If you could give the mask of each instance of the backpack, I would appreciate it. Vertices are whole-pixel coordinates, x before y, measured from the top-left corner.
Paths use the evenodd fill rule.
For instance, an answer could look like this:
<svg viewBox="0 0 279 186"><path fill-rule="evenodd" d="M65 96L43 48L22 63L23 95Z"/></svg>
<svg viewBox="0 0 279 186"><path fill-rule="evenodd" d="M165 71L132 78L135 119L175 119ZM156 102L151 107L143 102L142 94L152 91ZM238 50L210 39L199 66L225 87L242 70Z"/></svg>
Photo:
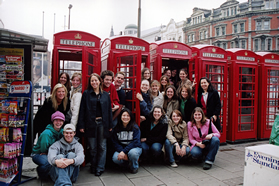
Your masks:
<svg viewBox="0 0 279 186"><path fill-rule="evenodd" d="M269 141L269 143L275 145L279 146L279 115L277 115L273 125Z"/></svg>

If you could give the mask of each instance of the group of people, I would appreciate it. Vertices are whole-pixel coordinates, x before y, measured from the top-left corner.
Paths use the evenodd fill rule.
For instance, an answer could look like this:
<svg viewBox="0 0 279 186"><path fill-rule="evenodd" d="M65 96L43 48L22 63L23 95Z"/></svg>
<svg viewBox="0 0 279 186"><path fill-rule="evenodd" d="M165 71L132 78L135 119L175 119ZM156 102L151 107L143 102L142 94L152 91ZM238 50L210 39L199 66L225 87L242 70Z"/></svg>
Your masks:
<svg viewBox="0 0 279 186"><path fill-rule="evenodd" d="M122 88L126 74L119 72L115 74L107 69L100 74L92 73L88 80L87 88L82 94L81 85L81 73L74 73L71 78L64 72L59 75L59 83L54 86L51 96L47 99L37 113L34 119L34 132L39 134L38 140L33 149L32 156L34 162L38 165L37 170L39 177L43 178L49 175L57 185L63 182L70 183L76 181L79 167L84 160L83 146L73 136L84 137L88 140L84 148L90 153L90 172L96 176L100 176L104 172L107 156L112 157L112 161L118 165L126 167L134 174L138 172L139 161L162 160L168 160L172 167L177 167L176 162L183 158L191 157L197 160L205 160L204 169L210 169L213 163L219 147L220 127L219 115L221 108L221 104L218 92L213 87L209 79L205 77L200 79L197 103L193 96L195 82L191 82L187 77L189 73L184 69L180 69L178 77L175 70L166 70L159 81L151 79L151 71L147 68L142 69L141 91L135 95L140 103L140 123L135 123L134 114L130 111L134 109L127 103L130 95ZM113 149L112 155L107 151ZM63 131L62 124L66 124Z"/></svg>

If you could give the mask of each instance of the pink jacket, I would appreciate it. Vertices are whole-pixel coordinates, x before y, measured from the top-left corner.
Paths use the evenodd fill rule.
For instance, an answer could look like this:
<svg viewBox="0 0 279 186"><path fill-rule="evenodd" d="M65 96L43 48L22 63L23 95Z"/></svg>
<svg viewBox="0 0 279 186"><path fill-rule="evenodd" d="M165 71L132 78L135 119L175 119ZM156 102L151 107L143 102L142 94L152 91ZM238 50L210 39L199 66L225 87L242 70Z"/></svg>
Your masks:
<svg viewBox="0 0 279 186"><path fill-rule="evenodd" d="M208 135L209 123L210 120L208 119L206 119L206 123L205 124L201 126L201 131L202 135L201 139L198 130L195 124L193 125L192 126L192 122L189 121L187 125L188 129L188 132L189 140L192 145L190 151L194 147L197 142L203 142L201 141L205 140L206 135ZM213 123L211 121L212 127L213 135L219 138L220 138L220 134L219 132Z"/></svg>

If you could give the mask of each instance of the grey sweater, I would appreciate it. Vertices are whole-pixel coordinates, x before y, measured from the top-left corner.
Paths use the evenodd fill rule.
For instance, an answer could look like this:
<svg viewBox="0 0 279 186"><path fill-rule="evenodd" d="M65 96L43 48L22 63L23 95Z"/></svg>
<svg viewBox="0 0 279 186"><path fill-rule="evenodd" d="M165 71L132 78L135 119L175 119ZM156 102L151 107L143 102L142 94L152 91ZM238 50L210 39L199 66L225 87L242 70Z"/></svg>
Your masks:
<svg viewBox="0 0 279 186"><path fill-rule="evenodd" d="M56 156L60 154L66 155L67 154L70 152L72 152L76 154L76 156L74 159L74 166L78 166L82 164L84 161L84 150L81 144L74 138L72 142L70 143L66 142L64 138L64 137L57 141L51 145L48 152L48 161L50 164L55 166L56 164L55 165Z"/></svg>

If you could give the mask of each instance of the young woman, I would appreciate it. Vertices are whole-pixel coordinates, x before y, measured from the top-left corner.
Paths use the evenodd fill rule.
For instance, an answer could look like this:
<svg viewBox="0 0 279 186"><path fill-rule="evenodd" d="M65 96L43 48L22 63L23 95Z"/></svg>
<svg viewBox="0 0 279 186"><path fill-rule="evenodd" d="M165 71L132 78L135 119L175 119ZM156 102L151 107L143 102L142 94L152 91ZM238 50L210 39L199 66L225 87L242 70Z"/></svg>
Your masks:
<svg viewBox="0 0 279 186"><path fill-rule="evenodd" d="M218 151L220 142L219 140L220 136L220 134L214 124L212 124L210 120L206 118L203 111L200 107L196 107L193 112L192 114L191 121L187 124L190 143L192 144L191 149L191 154L193 159L202 159L203 155L206 155L204 164L203 169L206 170L210 169L214 163L215 157Z"/></svg>
<svg viewBox="0 0 279 186"><path fill-rule="evenodd" d="M177 96L175 87L172 85L170 85L166 88L164 96L164 101L163 108L168 118L170 118L170 114L171 114L173 110L179 109L179 103L178 98Z"/></svg>
<svg viewBox="0 0 279 186"><path fill-rule="evenodd" d="M221 103L219 95L217 90L214 89L212 85L210 80L206 77L202 77L200 80L198 91L198 102L197 106L202 108L202 109L204 113L207 118L211 118L212 116L212 120L216 127L219 131L221 130L221 126L219 118L219 116L221 109Z"/></svg>
<svg viewBox="0 0 279 186"><path fill-rule="evenodd" d="M151 98L153 101L153 106L158 105L162 107L163 107L164 99L163 95L160 91L160 84L157 80L153 80L151 84Z"/></svg>
<svg viewBox="0 0 279 186"><path fill-rule="evenodd" d="M78 128L82 134L83 133L85 137L87 137L90 148L91 160L91 165L90 170L92 174L95 174L95 176L100 176L104 172L106 160L106 149L107 151L106 142L106 138L110 137L110 133L112 130L112 115L111 102L110 97L108 93L102 90L102 83L101 79L99 75L94 73L89 77L88 84L88 88L83 92L80 108L79 115Z"/></svg>
<svg viewBox="0 0 279 186"><path fill-rule="evenodd" d="M72 76L71 80L72 84L71 90L70 93L70 101L71 99L70 110L71 122L69 122L75 126L77 125L79 111L82 94L82 89L81 82L82 80L81 73L75 72Z"/></svg>
<svg viewBox="0 0 279 186"><path fill-rule="evenodd" d="M146 119L150 112L153 106L152 105L152 101L151 101L149 89L150 89L150 85L148 80L142 80L141 85L141 93L137 93L136 96L138 100L139 98L140 104L140 110L141 120L146 120Z"/></svg>
<svg viewBox="0 0 279 186"><path fill-rule="evenodd" d="M182 115L180 111L178 110L174 110L171 114L171 118L169 121L167 135L166 134L165 148L166 154L169 159L169 164L170 162L171 167L175 168L179 166L175 163L175 161L174 154L178 158L176 159L180 159L184 157L189 154L190 151L188 134L186 122L182 120Z"/></svg>
<svg viewBox="0 0 279 186"><path fill-rule="evenodd" d="M190 80L188 78L188 73L186 69L182 68L181 70L180 68L179 75L180 81L178 81L176 85L178 91L179 93L179 89L180 91L182 85L185 84L189 85L187 86L192 86L192 84Z"/></svg>
<svg viewBox="0 0 279 186"><path fill-rule="evenodd" d="M149 81L150 84L151 82L151 73L149 68L143 68L141 72L141 80L145 80L144 79Z"/></svg>
<svg viewBox="0 0 279 186"><path fill-rule="evenodd" d="M65 86L59 83L54 86L51 96L45 100L43 105L38 111L35 116L34 121L34 137L38 132L39 136L45 129L48 124L52 123L51 120L51 115L57 111L63 112L62 113L66 116L70 108L70 102L68 99L67 94L67 90ZM66 120L65 123L69 123L69 120Z"/></svg>
<svg viewBox="0 0 279 186"><path fill-rule="evenodd" d="M182 114L182 117L183 119L186 123L191 120L191 115L193 111L196 106L196 102L194 98L192 96L192 90L191 86L187 86L186 84L183 84L180 90L180 92L178 92L179 100L179 109Z"/></svg>
<svg viewBox="0 0 279 186"><path fill-rule="evenodd" d="M69 74L65 72L63 72L59 74L58 78L58 82L64 85L67 89L68 93L69 93L71 89L70 78Z"/></svg>
<svg viewBox="0 0 279 186"><path fill-rule="evenodd" d="M120 112L118 119L118 122L113 132L112 140L115 150L116 150L112 158L113 162L119 165L127 167L130 169L131 173L136 174L138 171L139 166L138 161L139 158L142 152L141 144L140 139L140 130L138 126L134 121L132 112L129 109L125 108Z"/></svg>
<svg viewBox="0 0 279 186"><path fill-rule="evenodd" d="M142 148L143 152L142 153L143 159L146 159L151 156L154 161L157 157L158 159L162 153L162 147L165 141L166 137L167 127L168 127L167 122L164 111L163 111L162 107L158 106L154 106L147 121L143 123L140 125L141 133L141 140Z"/></svg>
<svg viewBox="0 0 279 186"><path fill-rule="evenodd" d="M160 85L161 83L160 87L160 91L163 95L165 92L166 87L170 85L170 81L168 77L169 76L164 75L162 77L161 75L160 81Z"/></svg>

